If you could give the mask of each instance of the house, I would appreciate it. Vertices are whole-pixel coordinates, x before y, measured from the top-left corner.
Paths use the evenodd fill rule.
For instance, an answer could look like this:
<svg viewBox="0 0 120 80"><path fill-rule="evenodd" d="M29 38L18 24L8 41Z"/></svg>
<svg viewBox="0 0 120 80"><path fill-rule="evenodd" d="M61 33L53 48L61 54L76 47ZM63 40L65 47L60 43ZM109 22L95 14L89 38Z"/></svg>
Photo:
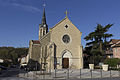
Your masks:
<svg viewBox="0 0 120 80"><path fill-rule="evenodd" d="M2 59L0 59L0 63L3 63L5 61Z"/></svg>
<svg viewBox="0 0 120 80"><path fill-rule="evenodd" d="M27 65L28 61L26 60L28 60L26 55L21 55L21 58L18 58L18 62L20 62L20 67L28 66Z"/></svg>
<svg viewBox="0 0 120 80"><path fill-rule="evenodd" d="M120 58L120 39L111 39L109 45L110 43L110 49L109 49L113 55L113 58ZM109 51L109 53L110 53L110 52Z"/></svg>

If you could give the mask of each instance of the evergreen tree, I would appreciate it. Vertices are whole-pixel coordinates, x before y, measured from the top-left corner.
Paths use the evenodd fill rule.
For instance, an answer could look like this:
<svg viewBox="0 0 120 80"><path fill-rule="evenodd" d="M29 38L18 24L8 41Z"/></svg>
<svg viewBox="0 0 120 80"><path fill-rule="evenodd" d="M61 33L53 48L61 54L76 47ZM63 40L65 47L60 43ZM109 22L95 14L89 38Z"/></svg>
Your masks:
<svg viewBox="0 0 120 80"><path fill-rule="evenodd" d="M113 24L109 24L105 26L105 27L100 24L97 24L97 26L94 31L94 32L89 33L84 39L87 41L91 41L87 43L86 42L86 46L90 48L89 49L88 51L90 51L86 53L91 56L90 57L90 59L89 57L90 61L93 61L91 63L98 64L98 62L100 62L105 55L105 51L107 47L108 44L107 39L108 38L112 37L114 35L107 33L108 31L111 27L112 25L113 27ZM96 60L96 63L95 62Z"/></svg>

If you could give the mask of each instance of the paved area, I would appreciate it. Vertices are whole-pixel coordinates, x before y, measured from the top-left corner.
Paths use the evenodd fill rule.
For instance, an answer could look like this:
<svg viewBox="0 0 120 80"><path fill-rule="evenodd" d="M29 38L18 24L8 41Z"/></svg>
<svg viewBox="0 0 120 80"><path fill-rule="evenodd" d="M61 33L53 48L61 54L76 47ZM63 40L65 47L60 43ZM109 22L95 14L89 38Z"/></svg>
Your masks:
<svg viewBox="0 0 120 80"><path fill-rule="evenodd" d="M91 71L88 69L83 69L79 70L73 69L68 70L66 69L62 69L54 71L51 72L51 75L47 73L44 73L46 75L44 75L43 76L43 72L38 71L36 72L37 71L32 71L27 73L26 71L18 69L19 68L12 68L14 69L9 69L5 71L2 72L2 74L0 74L0 80L43 80L41 79L48 80L46 79L53 80L59 80L61 79L66 80L70 80L68 79L73 80L120 80L120 72L118 71L110 71L112 72L108 71L103 71L101 72L102 71L98 69L96 70Z"/></svg>
<svg viewBox="0 0 120 80"><path fill-rule="evenodd" d="M25 78L13 77L0 77L0 80L42 80L42 79L34 78L35 79L30 78L32 79ZM120 78L91 78L93 79L89 78L87 79L61 79L64 80L120 80ZM62 80L60 79L44 79L45 80Z"/></svg>
<svg viewBox="0 0 120 80"><path fill-rule="evenodd" d="M72 79L80 79L81 77L81 79L96 78L100 78L115 77L120 77L120 72L118 71L102 71L98 69L96 70L91 71L88 69L81 69L81 72L80 70L72 69L69 70L65 69L66 70L62 69L60 70L52 71L51 75L45 73L43 73L47 75L43 75L39 70L38 72L34 71L23 74L19 74L19 77L31 78L46 79L69 79L67 78Z"/></svg>

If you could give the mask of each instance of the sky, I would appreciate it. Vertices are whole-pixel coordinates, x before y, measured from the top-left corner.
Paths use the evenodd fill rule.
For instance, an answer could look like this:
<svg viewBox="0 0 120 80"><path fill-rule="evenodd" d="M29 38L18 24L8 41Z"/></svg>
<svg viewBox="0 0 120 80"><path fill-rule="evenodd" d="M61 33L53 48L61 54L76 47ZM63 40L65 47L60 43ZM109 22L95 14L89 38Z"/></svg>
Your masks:
<svg viewBox="0 0 120 80"><path fill-rule="evenodd" d="M47 23L50 29L50 27L52 27L60 21L65 18L65 12L67 9L68 13L68 17L72 22L82 33L82 44L85 48L86 40L85 42L84 37L88 35L90 32L94 31L94 30L98 23L104 26L108 24L114 24L110 29L108 33L114 34L113 35L113 37L109 39L108 38L108 42L110 39L120 39L120 0L0 0L0 46L22 47L29 47L29 40L38 40L39 23L40 25L41 23L43 12L43 5L45 2L46 6L45 8L46 12Z"/></svg>

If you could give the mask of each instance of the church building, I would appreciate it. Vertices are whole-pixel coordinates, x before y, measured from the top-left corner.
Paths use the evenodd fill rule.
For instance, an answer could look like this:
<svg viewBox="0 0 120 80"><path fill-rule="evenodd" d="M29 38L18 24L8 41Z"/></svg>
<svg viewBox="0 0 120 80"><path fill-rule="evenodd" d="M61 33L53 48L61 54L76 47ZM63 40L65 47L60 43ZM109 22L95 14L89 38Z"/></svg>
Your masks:
<svg viewBox="0 0 120 80"><path fill-rule="evenodd" d="M83 68L83 58L82 49L81 38L82 32L80 32L77 28L69 19L67 15L67 11L66 10L66 15L64 19L60 21L54 26L52 28L48 29L47 20L46 22L45 8L43 11L42 21L40 25L39 23L39 40L30 40L29 45L29 58L27 59L31 59L38 62L39 63L41 67L39 68L44 69L48 70L46 71L57 69L67 68L74 69L78 69Z"/></svg>

